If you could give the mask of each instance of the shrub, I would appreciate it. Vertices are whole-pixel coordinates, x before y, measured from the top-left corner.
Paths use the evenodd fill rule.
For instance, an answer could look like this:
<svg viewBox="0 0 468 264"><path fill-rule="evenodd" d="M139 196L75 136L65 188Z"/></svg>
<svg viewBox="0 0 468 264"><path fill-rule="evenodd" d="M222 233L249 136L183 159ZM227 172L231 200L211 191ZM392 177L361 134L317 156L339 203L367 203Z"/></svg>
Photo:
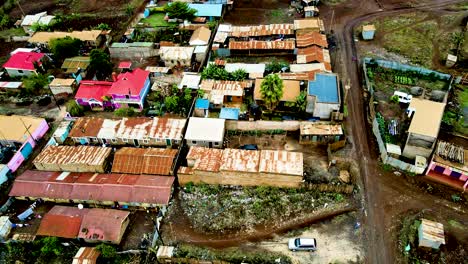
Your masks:
<svg viewBox="0 0 468 264"><path fill-rule="evenodd" d="M399 101L399 97L396 95L394 95L390 97L390 101L393 103L398 103Z"/></svg>
<svg viewBox="0 0 468 264"><path fill-rule="evenodd" d="M102 258L111 259L116 257L117 253L116 248L110 245L109 245L102 243L98 245L97 244L96 248L101 254Z"/></svg>
<svg viewBox="0 0 468 264"><path fill-rule="evenodd" d="M79 105L75 100L71 100L67 102L66 107L67 111L71 116L76 117L83 116L84 110L83 106Z"/></svg>
<svg viewBox="0 0 468 264"><path fill-rule="evenodd" d="M114 113L116 116L123 117L131 117L135 116L137 112L132 108L130 107L126 108L120 108L114 111Z"/></svg>

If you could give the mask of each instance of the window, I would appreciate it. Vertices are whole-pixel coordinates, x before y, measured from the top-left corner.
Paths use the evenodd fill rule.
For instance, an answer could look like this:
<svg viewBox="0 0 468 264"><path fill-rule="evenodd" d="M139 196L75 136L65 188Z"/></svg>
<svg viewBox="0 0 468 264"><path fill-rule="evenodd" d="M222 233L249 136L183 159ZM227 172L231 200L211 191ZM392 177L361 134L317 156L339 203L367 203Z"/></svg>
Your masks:
<svg viewBox="0 0 468 264"><path fill-rule="evenodd" d="M117 143L117 139L114 138L112 139L111 140L112 143Z"/></svg>
<svg viewBox="0 0 468 264"><path fill-rule="evenodd" d="M24 73L24 71L22 70L17 70L19 74L20 73Z"/></svg>
<svg viewBox="0 0 468 264"><path fill-rule="evenodd" d="M149 144L149 139L144 139L143 142L145 144Z"/></svg>
<svg viewBox="0 0 468 264"><path fill-rule="evenodd" d="M443 173L445 170L445 168L441 166L437 165L436 165L434 169L434 171L438 172L439 173Z"/></svg>
<svg viewBox="0 0 468 264"><path fill-rule="evenodd" d="M128 99L131 97L129 95L125 95L125 98Z"/></svg>
<svg viewBox="0 0 468 264"><path fill-rule="evenodd" d="M97 138L93 137L90 138L91 142L99 142Z"/></svg>
<svg viewBox="0 0 468 264"><path fill-rule="evenodd" d="M214 145L217 146L219 145L219 142L214 142Z"/></svg>
<svg viewBox="0 0 468 264"><path fill-rule="evenodd" d="M192 144L195 145L198 143L196 141L192 141Z"/></svg>
<svg viewBox="0 0 468 264"><path fill-rule="evenodd" d="M128 139L126 138L122 138L122 140L124 143L128 143Z"/></svg>

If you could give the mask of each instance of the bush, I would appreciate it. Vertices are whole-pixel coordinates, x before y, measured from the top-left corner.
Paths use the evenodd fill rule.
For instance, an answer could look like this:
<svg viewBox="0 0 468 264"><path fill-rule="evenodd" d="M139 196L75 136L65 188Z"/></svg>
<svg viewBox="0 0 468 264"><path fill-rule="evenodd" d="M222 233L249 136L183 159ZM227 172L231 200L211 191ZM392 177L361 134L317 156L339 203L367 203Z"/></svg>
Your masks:
<svg viewBox="0 0 468 264"><path fill-rule="evenodd" d="M130 107L126 108L120 108L114 111L114 113L116 116L123 117L131 117L135 116L137 112L132 108Z"/></svg>
<svg viewBox="0 0 468 264"><path fill-rule="evenodd" d="M69 100L71 101L67 102L66 107L67 111L72 117L76 117L83 116L84 112L84 110L83 106L79 105L75 100Z"/></svg>
<svg viewBox="0 0 468 264"><path fill-rule="evenodd" d="M97 250L101 253L101 257L103 258L110 259L115 258L117 254L117 251L115 247L107 244L102 243L96 246L96 250Z"/></svg>
<svg viewBox="0 0 468 264"><path fill-rule="evenodd" d="M78 39L69 37L64 37L66 38L53 39L51 40L49 45L51 51L54 55L57 60L61 61L65 59L66 58L73 57L79 55L79 51L82 45L82 41Z"/></svg>
<svg viewBox="0 0 468 264"><path fill-rule="evenodd" d="M190 8L188 4L184 2L183 2L176 1L171 3L171 5L166 5L164 11L167 12L167 13L170 18L174 18L191 21L195 18L196 10L192 8Z"/></svg>
<svg viewBox="0 0 468 264"><path fill-rule="evenodd" d="M22 78L23 84L23 89L21 89L21 96L39 95L42 91L48 84L49 83L46 75L40 74L36 74L38 75L33 75L26 77Z"/></svg>

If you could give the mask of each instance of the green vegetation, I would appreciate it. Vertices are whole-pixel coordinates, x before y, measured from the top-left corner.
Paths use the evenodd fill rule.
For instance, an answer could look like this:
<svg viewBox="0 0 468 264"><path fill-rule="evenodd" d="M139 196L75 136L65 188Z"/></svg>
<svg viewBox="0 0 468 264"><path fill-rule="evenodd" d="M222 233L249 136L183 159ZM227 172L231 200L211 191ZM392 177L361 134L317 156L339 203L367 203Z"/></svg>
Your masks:
<svg viewBox="0 0 468 264"><path fill-rule="evenodd" d="M7 29L0 31L0 38L7 39L13 36L25 36L27 35L22 27L18 27L20 28L13 28Z"/></svg>
<svg viewBox="0 0 468 264"><path fill-rule="evenodd" d="M84 112L84 110L83 106L79 105L75 100L71 100L66 103L66 109L69 114L73 117L78 117L83 116Z"/></svg>
<svg viewBox="0 0 468 264"><path fill-rule="evenodd" d="M301 91L299 95L296 97L295 102L288 102L287 101L286 106L291 107L297 112L305 112L307 105L307 94L305 91Z"/></svg>
<svg viewBox="0 0 468 264"><path fill-rule="evenodd" d="M260 90L262 99L266 106L270 111L275 109L280 101L283 95L283 87L284 89L283 80L276 74L268 74L264 79L261 84L261 86Z"/></svg>
<svg viewBox="0 0 468 264"><path fill-rule="evenodd" d="M118 116L119 117L132 117L137 115L137 113L133 108L129 107L123 107L114 111L114 115Z"/></svg>
<svg viewBox="0 0 468 264"><path fill-rule="evenodd" d="M285 189L265 186L238 188L230 188L217 185L197 184L199 185L187 184L185 188L180 192L179 196L182 207L186 214L190 216L192 225L201 232L217 233L229 230L234 231L238 231L247 230L255 226L268 224L271 228L276 224L280 224L285 219L293 220L291 219L298 216L304 216L317 210L327 203L330 206L343 202L347 199L347 195L328 192L323 192L318 190L296 189Z"/></svg>
<svg viewBox="0 0 468 264"><path fill-rule="evenodd" d="M196 10L189 7L188 3L176 1L170 5L166 5L164 11L168 13L169 18L174 18L191 21L195 18Z"/></svg>
<svg viewBox="0 0 468 264"><path fill-rule="evenodd" d="M164 98L164 103L166 108L168 112L176 113L185 116L187 115L193 102L193 98L191 89L187 88L183 90L179 90L176 86L174 89L173 87L172 95Z"/></svg>
<svg viewBox="0 0 468 264"><path fill-rule="evenodd" d="M243 70L244 69L239 69L231 73L227 72L225 69L214 64L211 64L206 67L202 70L201 77L202 79L223 80L242 81L248 78L248 73Z"/></svg>
<svg viewBox="0 0 468 264"><path fill-rule="evenodd" d="M104 23L100 23L99 25L95 27L95 29L102 30L111 30L111 28L108 24Z"/></svg>
<svg viewBox="0 0 468 264"><path fill-rule="evenodd" d="M236 249L232 249L216 250L188 245L183 244L177 247L174 253L176 258L193 258L193 259L210 261L219 260L225 261L231 263L239 263L262 264L287 264L292 263L289 257L278 253L274 253L269 251L248 251ZM279 262L275 261L279 258Z"/></svg>
<svg viewBox="0 0 468 264"><path fill-rule="evenodd" d="M283 68L289 68L289 63L283 61L279 61L275 59L271 62L272 63L267 64L265 68L266 73L276 73L281 72Z"/></svg>
<svg viewBox="0 0 468 264"><path fill-rule="evenodd" d="M39 95L43 92L44 86L45 88L48 84L48 80L46 75L40 74L36 74L38 75L32 75L28 77L26 77L22 79L23 83L23 88L21 91L21 96Z"/></svg>
<svg viewBox="0 0 468 264"><path fill-rule="evenodd" d="M445 110L442 121L447 127L458 133L464 134L468 134L468 124L464 122L464 109L468 107L468 89L466 89L466 86L460 85L453 85L454 98L456 103L451 105L448 105Z"/></svg>
<svg viewBox="0 0 468 264"><path fill-rule="evenodd" d="M54 55L55 58L61 62L66 58L73 57L79 55L79 51L82 45L82 41L78 39L69 37L64 37L66 38L53 39L50 41L49 46L51 51Z"/></svg>
<svg viewBox="0 0 468 264"><path fill-rule="evenodd" d="M90 54L90 60L89 71L95 73L97 78L100 80L102 80L109 76L112 72L113 66L112 61L111 63L109 54L99 49L93 49Z"/></svg>
<svg viewBox="0 0 468 264"><path fill-rule="evenodd" d="M139 22L144 23L149 25L152 27L166 27L175 25L177 23L170 23L165 20L164 21L165 15L164 13L155 13L153 14L152 14L146 18L144 18Z"/></svg>

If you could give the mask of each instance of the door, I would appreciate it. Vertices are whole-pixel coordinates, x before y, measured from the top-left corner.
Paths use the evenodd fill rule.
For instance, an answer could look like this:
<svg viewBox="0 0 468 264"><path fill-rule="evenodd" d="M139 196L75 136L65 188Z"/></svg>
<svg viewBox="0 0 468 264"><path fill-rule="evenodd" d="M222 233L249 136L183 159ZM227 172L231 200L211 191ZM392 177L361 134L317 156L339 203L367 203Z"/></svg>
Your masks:
<svg viewBox="0 0 468 264"><path fill-rule="evenodd" d="M453 170L450 174L451 177L457 178L457 179L461 177L462 174L458 172L454 171Z"/></svg>
<svg viewBox="0 0 468 264"><path fill-rule="evenodd" d="M436 165L434 169L434 171L438 172L439 173L443 174L443 173L445 170L445 168L441 166Z"/></svg>
<svg viewBox="0 0 468 264"><path fill-rule="evenodd" d="M209 142L209 148L212 148L212 142Z"/></svg>
<svg viewBox="0 0 468 264"><path fill-rule="evenodd" d="M134 145L137 146L139 146L139 143L137 139L132 140L134 141Z"/></svg>
<svg viewBox="0 0 468 264"><path fill-rule="evenodd" d="M30 143L29 142L25 144L24 145L22 149L21 148L21 153L24 158L27 159L31 153L32 153L33 149Z"/></svg>
<svg viewBox="0 0 468 264"><path fill-rule="evenodd" d="M172 144L171 145L171 140L170 139L166 139L166 144L167 146L171 146Z"/></svg>

